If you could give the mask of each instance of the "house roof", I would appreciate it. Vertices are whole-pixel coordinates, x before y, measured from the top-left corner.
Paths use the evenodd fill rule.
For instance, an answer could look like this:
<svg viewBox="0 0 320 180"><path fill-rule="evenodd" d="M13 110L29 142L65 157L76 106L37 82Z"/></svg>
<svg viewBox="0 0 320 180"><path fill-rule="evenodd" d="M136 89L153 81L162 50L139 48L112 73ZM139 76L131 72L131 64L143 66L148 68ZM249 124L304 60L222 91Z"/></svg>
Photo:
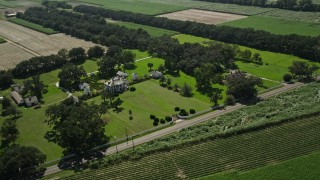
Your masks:
<svg viewBox="0 0 320 180"><path fill-rule="evenodd" d="M38 103L38 100L36 96L30 96L32 97L25 98L25 100L26 104L33 103Z"/></svg>
<svg viewBox="0 0 320 180"><path fill-rule="evenodd" d="M19 104L24 102L23 98L22 97L18 92L14 91L13 90L10 94L11 96L15 101L15 102Z"/></svg>

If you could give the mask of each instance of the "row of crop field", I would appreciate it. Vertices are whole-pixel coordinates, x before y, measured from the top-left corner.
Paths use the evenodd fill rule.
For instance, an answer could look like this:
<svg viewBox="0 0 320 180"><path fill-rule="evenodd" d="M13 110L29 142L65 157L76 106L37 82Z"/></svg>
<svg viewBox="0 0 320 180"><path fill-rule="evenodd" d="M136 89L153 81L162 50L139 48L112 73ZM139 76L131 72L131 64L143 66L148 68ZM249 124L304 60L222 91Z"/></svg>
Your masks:
<svg viewBox="0 0 320 180"><path fill-rule="evenodd" d="M157 154L148 156L139 160L132 161L128 161L115 165L109 166L96 170L70 177L67 179L160 179L195 178L211 174L229 170L246 170L264 166L268 164L284 161L320 150L319 144L320 140L320 131L318 131L320 124L320 117L313 117L295 121L271 128L212 141L180 149L173 150L170 152ZM100 163L103 164L102 160Z"/></svg>
<svg viewBox="0 0 320 180"><path fill-rule="evenodd" d="M46 28L37 24L29 22L30 21L26 21L22 19L15 18L11 18L7 20L9 21L22 26L35 30L49 35L59 33L49 28Z"/></svg>
<svg viewBox="0 0 320 180"><path fill-rule="evenodd" d="M318 165L320 161L320 152L316 152L311 154L296 158L276 164L273 164L256 169L243 172L243 171L231 171L219 173L204 177L199 178L198 180L207 180L216 179L231 180L236 179L238 180L257 179L261 180L266 179L289 179L293 180L310 179L318 179L320 176L320 166Z"/></svg>
<svg viewBox="0 0 320 180"><path fill-rule="evenodd" d="M267 12L259 14L258 16L273 17L279 18L282 19L296 21L303 22L307 22L317 24L319 25L320 23L320 12L308 12L296 11L282 10L278 9L276 10Z"/></svg>

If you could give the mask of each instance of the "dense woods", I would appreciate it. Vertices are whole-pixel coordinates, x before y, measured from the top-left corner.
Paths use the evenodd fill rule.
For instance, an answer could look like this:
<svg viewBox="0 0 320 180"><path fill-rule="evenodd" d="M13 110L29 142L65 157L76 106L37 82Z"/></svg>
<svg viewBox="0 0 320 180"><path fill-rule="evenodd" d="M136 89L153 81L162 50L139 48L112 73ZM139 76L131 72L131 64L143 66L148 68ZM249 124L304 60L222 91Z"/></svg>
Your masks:
<svg viewBox="0 0 320 180"><path fill-rule="evenodd" d="M282 53L286 54L290 54L314 61L319 61L320 57L320 37L315 37L296 35L295 34L289 35L275 35L265 31L259 30L255 30L251 28L237 28L233 27L209 25L195 22L174 20L161 17L156 17L143 14L120 11L110 10L102 8L82 5L81 5L74 8L75 11L100 16L117 20L127 21L140 24L177 31L184 33L220 41L227 43L237 44L263 50Z"/></svg>
<svg viewBox="0 0 320 180"><path fill-rule="evenodd" d="M200 1L213 2L230 4L234 4L252 6L266 7L275 8L286 9L290 10L301 11L309 11L313 12L316 11L320 11L320 6L319 4L315 4L311 1L313 0L302 0L296 1L298 0L278 0L274 2L268 3L267 4L267 0L197 0Z"/></svg>

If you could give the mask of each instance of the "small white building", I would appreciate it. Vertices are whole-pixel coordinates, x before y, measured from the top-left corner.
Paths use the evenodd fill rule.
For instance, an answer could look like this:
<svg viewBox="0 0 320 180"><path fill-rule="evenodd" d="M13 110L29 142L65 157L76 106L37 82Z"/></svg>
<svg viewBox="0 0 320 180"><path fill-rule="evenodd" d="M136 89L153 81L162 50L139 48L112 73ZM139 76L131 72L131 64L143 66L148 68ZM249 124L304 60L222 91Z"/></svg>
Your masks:
<svg viewBox="0 0 320 180"><path fill-rule="evenodd" d="M121 93L127 90L129 85L128 81L126 79L119 76L113 78L109 81L105 83L105 86L107 90L111 93Z"/></svg>
<svg viewBox="0 0 320 180"><path fill-rule="evenodd" d="M132 73L132 77L133 81L135 81L139 80L139 77L137 73Z"/></svg>
<svg viewBox="0 0 320 180"><path fill-rule="evenodd" d="M80 89L83 90L85 95L91 95L90 85L89 84L84 82L85 83L81 83L79 86Z"/></svg>
<svg viewBox="0 0 320 180"><path fill-rule="evenodd" d="M150 77L154 78L155 79L162 77L163 75L161 72L157 71L151 71Z"/></svg>
<svg viewBox="0 0 320 180"><path fill-rule="evenodd" d="M3 101L4 97L1 96L0 99L0 101Z"/></svg>
<svg viewBox="0 0 320 180"><path fill-rule="evenodd" d="M121 71L119 71L116 73L118 77L125 78L127 78L128 74Z"/></svg>

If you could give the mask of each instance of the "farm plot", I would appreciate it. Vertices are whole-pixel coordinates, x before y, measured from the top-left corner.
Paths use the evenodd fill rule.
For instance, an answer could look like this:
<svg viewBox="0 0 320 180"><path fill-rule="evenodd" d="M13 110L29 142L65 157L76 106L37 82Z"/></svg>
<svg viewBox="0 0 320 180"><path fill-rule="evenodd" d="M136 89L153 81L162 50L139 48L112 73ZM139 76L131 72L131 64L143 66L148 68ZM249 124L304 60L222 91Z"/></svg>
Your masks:
<svg viewBox="0 0 320 180"><path fill-rule="evenodd" d="M190 9L188 10L180 11L167 14L160 15L159 17L165 17L171 19L186 21L193 21L201 23L210 24L218 24L235 20L246 18L247 16L232 14L217 12L208 11L195 9Z"/></svg>
<svg viewBox="0 0 320 180"><path fill-rule="evenodd" d="M0 52L1 56L0 61L0 70L4 70L12 68L14 68L16 64L20 63L22 61L30 58L34 56L34 55L11 43L2 43L4 44L0 44Z"/></svg>
<svg viewBox="0 0 320 180"><path fill-rule="evenodd" d="M45 55L56 54L59 50L64 48L67 49L71 49L75 47L81 47L87 49L95 45L94 43L89 42L71 37L63 34L48 35L26 28L22 26L5 21L0 21L0 35L13 42L39 55ZM9 61L13 59L8 59Z"/></svg>

